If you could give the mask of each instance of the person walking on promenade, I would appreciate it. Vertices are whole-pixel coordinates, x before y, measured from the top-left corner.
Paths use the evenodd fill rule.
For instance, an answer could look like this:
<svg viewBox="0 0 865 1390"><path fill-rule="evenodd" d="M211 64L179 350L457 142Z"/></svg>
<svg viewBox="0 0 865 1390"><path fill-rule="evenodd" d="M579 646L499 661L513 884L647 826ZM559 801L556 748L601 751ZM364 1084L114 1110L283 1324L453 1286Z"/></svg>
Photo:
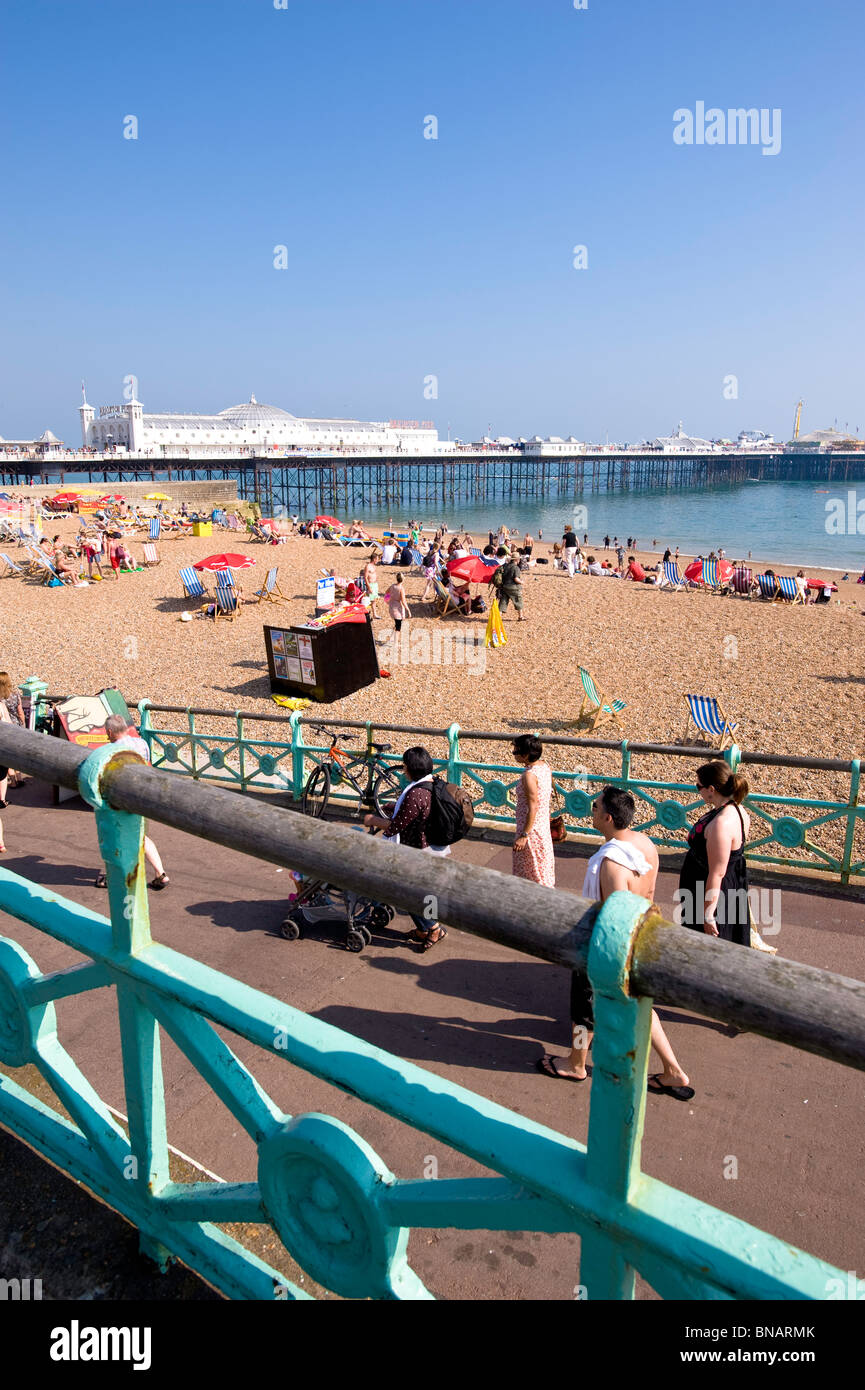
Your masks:
<svg viewBox="0 0 865 1390"><path fill-rule="evenodd" d="M592 805L593 827L603 835L604 843L588 862L582 895L602 903L614 892L626 890L653 901L659 865L657 850L647 835L629 829L637 807L633 796L622 789L606 785ZM594 1025L592 990L587 976L573 971L571 989L572 1047L567 1057L544 1054L537 1062L538 1069L548 1076L577 1083L587 1079L586 1061ZM651 1018L651 1044L663 1064L662 1070L648 1077L647 1088L652 1094L669 1095L681 1101L691 1100L695 1093L677 1059L654 1009Z"/></svg>
<svg viewBox="0 0 865 1390"><path fill-rule="evenodd" d="M134 725L128 725L123 715L115 714L106 718L105 729L110 743L118 747L129 749L143 758L145 762L150 763L150 753L146 741L140 738ZM149 883L151 888L158 891L164 889L170 882L159 853L153 841L145 834L144 843L145 857L155 871L156 877ZM106 876L104 870L97 875L94 886L107 887Z"/></svg>
<svg viewBox="0 0 865 1390"><path fill-rule="evenodd" d="M525 769L516 786L516 835L513 846L513 875L555 888L555 867L553 843L550 828L550 803L552 791L552 771L543 758L543 744L537 736L525 734L514 739L512 746L512 757Z"/></svg>
<svg viewBox="0 0 865 1390"><path fill-rule="evenodd" d="M363 823L369 828L378 828L384 832L384 838L405 846L444 856L451 854L449 846L438 847L429 843L426 831L432 808L433 761L429 751L420 745L404 750L403 765L408 783L393 807L388 819L371 813L364 816ZM415 928L405 938L425 953L448 935L447 929L436 921L431 922L421 915L409 914Z"/></svg>
<svg viewBox="0 0 865 1390"><path fill-rule="evenodd" d="M682 925L751 948L747 869L744 852L751 819L740 807L748 793L748 782L739 772L732 772L724 761L716 760L699 767L696 774L696 787L708 811L695 823L688 836L688 851L680 875L675 920Z"/></svg>

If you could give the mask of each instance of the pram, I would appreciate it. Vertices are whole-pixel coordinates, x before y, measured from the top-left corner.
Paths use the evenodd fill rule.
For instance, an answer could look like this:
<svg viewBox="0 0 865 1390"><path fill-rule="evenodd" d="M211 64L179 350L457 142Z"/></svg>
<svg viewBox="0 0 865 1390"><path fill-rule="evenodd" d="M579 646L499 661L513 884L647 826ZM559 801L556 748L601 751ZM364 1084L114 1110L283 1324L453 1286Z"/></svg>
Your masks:
<svg viewBox="0 0 865 1390"><path fill-rule="evenodd" d="M301 936L303 928L322 922L343 922L346 928L345 944L348 951L359 952L372 940L372 930L383 930L395 916L394 909L348 890L343 890L320 879L304 880L299 893L294 897L288 914L281 924L281 934L287 940L296 940Z"/></svg>

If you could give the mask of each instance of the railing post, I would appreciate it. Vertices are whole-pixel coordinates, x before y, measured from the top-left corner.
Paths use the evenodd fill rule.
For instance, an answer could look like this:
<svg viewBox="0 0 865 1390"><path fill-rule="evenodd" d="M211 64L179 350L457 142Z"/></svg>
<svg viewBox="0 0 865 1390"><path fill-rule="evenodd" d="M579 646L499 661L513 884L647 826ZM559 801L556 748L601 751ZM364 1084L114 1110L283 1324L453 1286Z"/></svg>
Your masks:
<svg viewBox="0 0 865 1390"><path fill-rule="evenodd" d="M22 693L29 699L30 707L28 727L34 732L40 711L40 707L43 702L42 697L47 693L48 685L35 676L31 676L23 684L21 688Z"/></svg>
<svg viewBox="0 0 865 1390"><path fill-rule="evenodd" d="M736 773L741 761L741 750L737 744L733 743L723 754L723 758L728 764L732 773Z"/></svg>
<svg viewBox="0 0 865 1390"><path fill-rule="evenodd" d="M592 986L595 1027L592 1055L593 1064L586 1171L588 1181L615 1201L627 1204L633 1184L640 1178L640 1153L646 1098L647 1059L650 1045L652 1000L631 997L628 991L629 965L637 932L651 907L647 900L630 893L617 892L600 909L588 948L588 975ZM600 1232L582 1235L580 1279L590 1301L634 1298L635 1271L618 1251L615 1240Z"/></svg>
<svg viewBox="0 0 865 1390"><path fill-rule="evenodd" d="M631 753L629 748L628 739L622 741L621 747L622 763L622 770L621 777L623 789L627 789L630 778Z"/></svg>
<svg viewBox="0 0 865 1390"><path fill-rule="evenodd" d="M239 766L241 790L246 791L245 778L245 761L244 738L244 722L242 712L239 710L236 711L236 723L238 743L239 759Z"/></svg>
<svg viewBox="0 0 865 1390"><path fill-rule="evenodd" d="M856 825L859 818L858 813L861 771L861 763L860 759L853 759L851 769L850 791L844 847L841 865L840 879L843 884L849 883Z"/></svg>
<svg viewBox="0 0 865 1390"><path fill-rule="evenodd" d="M461 787L461 775L459 733L460 729L459 723L453 723L448 730L448 750L447 781Z"/></svg>
<svg viewBox="0 0 865 1390"><path fill-rule="evenodd" d="M295 801L299 800L303 792L304 780L304 745L302 729L302 712L293 710L289 720L291 730L292 764L292 797Z"/></svg>
<svg viewBox="0 0 865 1390"><path fill-rule="evenodd" d="M197 780L198 776L197 743L197 739L195 727L195 713L193 709L188 707L186 711L190 741L190 748L191 770L193 779Z"/></svg>

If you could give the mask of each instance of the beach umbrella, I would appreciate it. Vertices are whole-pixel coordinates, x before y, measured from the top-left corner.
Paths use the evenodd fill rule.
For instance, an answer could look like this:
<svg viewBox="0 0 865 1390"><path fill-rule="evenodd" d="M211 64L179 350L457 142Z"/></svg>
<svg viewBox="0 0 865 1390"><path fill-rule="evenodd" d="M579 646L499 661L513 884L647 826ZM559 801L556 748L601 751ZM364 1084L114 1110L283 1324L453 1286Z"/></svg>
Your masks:
<svg viewBox="0 0 865 1390"><path fill-rule="evenodd" d="M332 527L335 529L342 529L342 523L333 517L323 515L319 515L314 518L313 524L317 526L324 525Z"/></svg>
<svg viewBox="0 0 865 1390"><path fill-rule="evenodd" d="M242 554L224 553L210 556L194 564L195 570L217 572L232 569L245 569L253 567L256 563L253 558Z"/></svg>
<svg viewBox="0 0 865 1390"><path fill-rule="evenodd" d="M172 500L170 496L161 492L154 492L145 495L145 500L157 500L161 501Z"/></svg>
<svg viewBox="0 0 865 1390"><path fill-rule="evenodd" d="M454 578L471 583L487 583L497 567L494 562L490 564L484 562L480 557L471 555L449 560L446 565L448 573Z"/></svg>
<svg viewBox="0 0 865 1390"><path fill-rule="evenodd" d="M59 503L63 505L80 500L83 495L76 492L64 492L56 495L49 500L51 504Z"/></svg>
<svg viewBox="0 0 865 1390"><path fill-rule="evenodd" d="M106 495L99 498L100 501L105 502L122 502L126 500L125 496L118 494Z"/></svg>

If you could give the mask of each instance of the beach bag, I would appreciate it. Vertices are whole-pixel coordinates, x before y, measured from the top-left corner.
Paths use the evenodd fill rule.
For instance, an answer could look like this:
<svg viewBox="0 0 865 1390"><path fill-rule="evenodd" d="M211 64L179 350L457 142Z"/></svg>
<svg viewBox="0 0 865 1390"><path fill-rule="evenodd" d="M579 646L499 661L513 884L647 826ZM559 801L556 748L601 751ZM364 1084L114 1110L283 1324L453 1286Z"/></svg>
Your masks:
<svg viewBox="0 0 865 1390"><path fill-rule="evenodd" d="M434 777L431 786L431 806L425 829L428 844L437 847L454 844L465 837L473 822L474 810L468 791L454 784L446 783L439 777Z"/></svg>
<svg viewBox="0 0 865 1390"><path fill-rule="evenodd" d="M471 607L472 612L477 613L483 613L487 611L487 607L485 601L480 595L476 595L472 600Z"/></svg>
<svg viewBox="0 0 865 1390"><path fill-rule="evenodd" d="M503 581L503 566L497 566L488 583L495 589L501 589Z"/></svg>
<svg viewBox="0 0 865 1390"><path fill-rule="evenodd" d="M485 637L485 646L494 648L505 644L508 640L504 629L497 597L494 597L490 608Z"/></svg>

